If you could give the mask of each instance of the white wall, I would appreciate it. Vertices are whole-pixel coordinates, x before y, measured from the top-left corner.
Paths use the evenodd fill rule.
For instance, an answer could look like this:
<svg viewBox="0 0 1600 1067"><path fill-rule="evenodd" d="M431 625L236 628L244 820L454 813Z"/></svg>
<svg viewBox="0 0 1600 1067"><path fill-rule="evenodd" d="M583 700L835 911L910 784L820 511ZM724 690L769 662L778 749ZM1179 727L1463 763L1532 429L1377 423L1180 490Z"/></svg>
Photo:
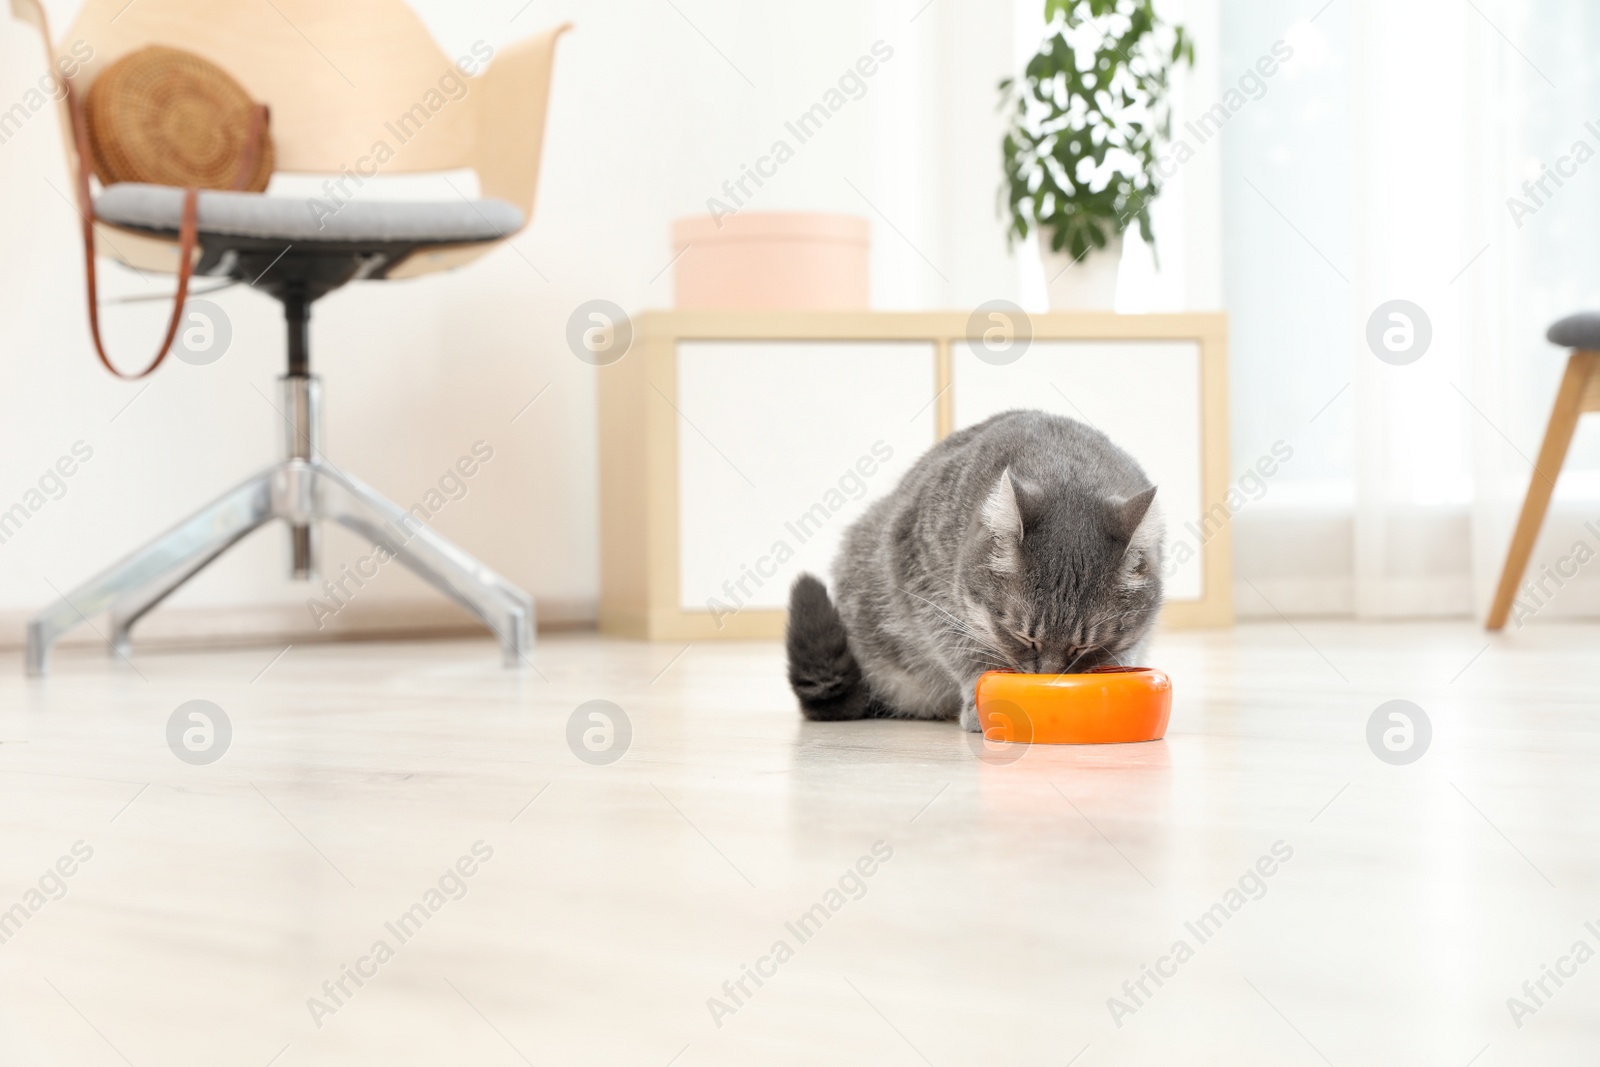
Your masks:
<svg viewBox="0 0 1600 1067"><path fill-rule="evenodd" d="M594 374L565 348L565 321L578 303L601 296L632 310L671 304L669 220L699 211L751 162L881 37L897 51L854 101L762 188L749 209L842 211L873 219L875 303L907 308L1016 296L1016 274L994 206L999 177L994 85L1012 66L1010 5L923 3L752 5L729 0L643 0L603 5L502 0L470 6L416 0L416 8L452 56L481 38L498 47L560 20L578 24L559 49L536 222L509 247L455 274L401 283L351 285L315 306L312 361L326 384L328 457L408 506L479 438L494 446L495 457L434 525L533 593L546 617L591 617L597 590ZM171 360L146 385L118 383L96 365L86 332L75 213L59 194L69 191L53 116L42 112L0 150L0 408L0 510L21 498L51 463L82 439L95 455L0 551L0 643L16 642L28 614L278 455L278 417L268 405L284 362L277 304L240 288L213 297L233 319L234 345L220 362L200 368ZM283 534L271 528L237 549L150 619L146 633L296 632L308 626L307 588L283 577ZM409 577L388 566L341 620L368 626L460 616ZM0 111L21 98L44 65L32 28L0 18ZM153 348L163 303L109 309L103 319L111 350L132 365ZM124 294L159 288L119 270L107 288ZM330 536L329 563L360 555L358 542ZM48 3L56 33L64 32L76 4ZM509 419L547 384L549 390L513 425Z"/></svg>

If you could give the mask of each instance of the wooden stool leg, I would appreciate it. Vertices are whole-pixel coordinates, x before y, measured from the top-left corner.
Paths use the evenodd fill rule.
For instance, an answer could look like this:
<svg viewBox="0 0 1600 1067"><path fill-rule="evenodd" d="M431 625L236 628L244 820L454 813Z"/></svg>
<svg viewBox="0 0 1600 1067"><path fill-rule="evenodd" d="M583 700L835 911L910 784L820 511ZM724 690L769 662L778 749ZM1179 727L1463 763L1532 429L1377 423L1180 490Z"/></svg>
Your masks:
<svg viewBox="0 0 1600 1067"><path fill-rule="evenodd" d="M1600 365L1600 352L1574 351L1571 355L1558 393L1486 624L1487 630L1498 631L1504 627L1536 541L1580 415L1593 407L1594 391L1590 386Z"/></svg>

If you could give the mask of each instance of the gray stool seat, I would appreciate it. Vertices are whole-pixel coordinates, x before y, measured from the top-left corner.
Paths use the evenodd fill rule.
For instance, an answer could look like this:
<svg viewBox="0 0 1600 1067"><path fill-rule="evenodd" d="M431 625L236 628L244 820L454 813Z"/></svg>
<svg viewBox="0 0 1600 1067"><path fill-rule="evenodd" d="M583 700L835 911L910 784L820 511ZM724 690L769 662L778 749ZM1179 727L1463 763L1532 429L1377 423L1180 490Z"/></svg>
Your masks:
<svg viewBox="0 0 1600 1067"><path fill-rule="evenodd" d="M513 205L497 199L441 201L346 201L342 206L301 198L223 191L201 190L198 207L199 234L309 243L343 244L372 242L416 244L452 244L499 240L521 229L523 214ZM166 234L179 232L184 190L177 187L137 183L120 183L108 188L94 200L97 218L114 225Z"/></svg>
<svg viewBox="0 0 1600 1067"><path fill-rule="evenodd" d="M1580 312L1563 318L1552 325L1547 332L1547 338L1551 343L1564 347L1589 350L1600 350L1600 312Z"/></svg>

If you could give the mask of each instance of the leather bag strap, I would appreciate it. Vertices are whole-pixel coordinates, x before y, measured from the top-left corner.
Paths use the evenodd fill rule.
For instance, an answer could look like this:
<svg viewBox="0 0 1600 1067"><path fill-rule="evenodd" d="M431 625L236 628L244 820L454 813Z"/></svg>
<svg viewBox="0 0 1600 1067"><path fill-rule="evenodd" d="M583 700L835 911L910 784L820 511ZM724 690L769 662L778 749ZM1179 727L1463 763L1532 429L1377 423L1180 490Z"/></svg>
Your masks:
<svg viewBox="0 0 1600 1067"><path fill-rule="evenodd" d="M174 304L163 340L154 358L144 370L136 374L123 373L108 358L100 331L94 228L94 208L90 182L92 162L88 123L83 102L70 79L64 79L71 125L77 154L76 191L83 235L89 326L96 353L100 361L110 373L123 380L137 380L148 376L160 366L171 349L181 323L193 269L198 227L198 187L185 188L179 231L177 286ZM267 108L259 104L253 111L244 153L233 182L233 189L243 188L256 169L267 119Z"/></svg>
<svg viewBox="0 0 1600 1067"><path fill-rule="evenodd" d="M243 190L250 182L256 171L263 147L269 115L267 105L258 104L253 106L242 157L231 185L233 191Z"/></svg>

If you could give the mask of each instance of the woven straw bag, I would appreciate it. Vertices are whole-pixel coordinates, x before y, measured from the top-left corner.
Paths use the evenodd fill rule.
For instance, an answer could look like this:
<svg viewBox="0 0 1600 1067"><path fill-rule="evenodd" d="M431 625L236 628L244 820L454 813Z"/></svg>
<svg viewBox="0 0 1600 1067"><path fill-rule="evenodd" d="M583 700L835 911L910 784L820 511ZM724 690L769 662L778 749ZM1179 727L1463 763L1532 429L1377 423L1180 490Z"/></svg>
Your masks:
<svg viewBox="0 0 1600 1067"><path fill-rule="evenodd" d="M120 58L101 74L88 92L87 113L94 172L104 185L127 182L260 192L265 189L275 164L271 140L257 135L251 143L252 121L259 107L224 70L195 54L160 46L150 46ZM244 169L252 155L255 166Z"/></svg>
<svg viewBox="0 0 1600 1067"><path fill-rule="evenodd" d="M274 158L266 107L256 103L225 71L199 56L169 47L151 46L123 56L100 73L84 100L68 79L68 101L77 151L77 189L83 223L91 335L101 362L117 377L133 379L148 376L164 360L177 334L192 271L198 226L198 195L201 188L256 192L264 191L273 170ZM179 267L176 300L163 344L148 368L136 375L122 374L109 361L100 337L93 228L93 202L89 181L90 167L104 185L133 182L179 186L186 190L179 232Z"/></svg>

